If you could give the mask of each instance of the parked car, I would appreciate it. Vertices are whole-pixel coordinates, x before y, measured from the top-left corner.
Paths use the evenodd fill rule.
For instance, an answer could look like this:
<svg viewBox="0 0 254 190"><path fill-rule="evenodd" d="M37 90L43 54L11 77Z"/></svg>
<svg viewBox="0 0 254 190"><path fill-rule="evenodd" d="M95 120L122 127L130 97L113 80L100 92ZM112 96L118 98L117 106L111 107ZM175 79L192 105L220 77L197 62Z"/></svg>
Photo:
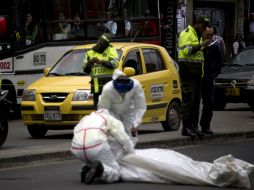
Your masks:
<svg viewBox="0 0 254 190"><path fill-rule="evenodd" d="M88 50L92 48L94 44L79 46L69 51L59 59L55 65L51 68L47 68L43 71L45 76L34 82L24 91L21 104L21 113L23 122L27 127L30 135L36 138L43 137L49 129L63 129L72 127L76 125L82 117L88 114L95 109L93 105L93 99L90 90L90 77L83 72L83 62L85 54ZM164 48L156 45L139 43L112 43L117 50L119 55L119 69L129 75L133 74L133 77L140 81L144 90L147 106L147 110L143 119L143 123L161 122L165 131L178 130L181 120L180 116L181 96L179 76L175 63Z"/></svg>
<svg viewBox="0 0 254 190"><path fill-rule="evenodd" d="M223 110L227 103L247 103L254 111L254 53L254 47L250 47L243 50L233 58L231 62L222 68L221 74L216 78L215 83L215 110Z"/></svg>

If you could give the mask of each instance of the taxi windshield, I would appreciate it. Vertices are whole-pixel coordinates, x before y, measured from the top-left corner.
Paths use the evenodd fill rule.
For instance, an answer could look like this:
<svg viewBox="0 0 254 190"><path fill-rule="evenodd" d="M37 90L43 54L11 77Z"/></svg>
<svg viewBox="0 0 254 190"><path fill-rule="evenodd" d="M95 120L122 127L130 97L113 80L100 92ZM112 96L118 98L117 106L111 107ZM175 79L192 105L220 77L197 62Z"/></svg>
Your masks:
<svg viewBox="0 0 254 190"><path fill-rule="evenodd" d="M89 49L80 49L78 50L74 50L70 51L61 57L60 59L49 72L48 76L86 76L89 74L87 74L83 71L84 61L85 55L88 50L89 52ZM122 54L122 52L121 50L117 50L118 54L118 61Z"/></svg>

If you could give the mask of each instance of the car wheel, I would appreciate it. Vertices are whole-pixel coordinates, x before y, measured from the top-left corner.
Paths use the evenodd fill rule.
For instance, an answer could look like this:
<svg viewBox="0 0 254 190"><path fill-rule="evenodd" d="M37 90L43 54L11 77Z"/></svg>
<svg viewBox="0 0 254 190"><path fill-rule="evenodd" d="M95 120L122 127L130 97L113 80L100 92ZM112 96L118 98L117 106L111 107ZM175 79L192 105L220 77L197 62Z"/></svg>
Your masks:
<svg viewBox="0 0 254 190"><path fill-rule="evenodd" d="M43 126L37 125L30 125L28 126L27 127L28 131L31 136L35 138L41 138L45 136L47 132L47 128Z"/></svg>
<svg viewBox="0 0 254 190"><path fill-rule="evenodd" d="M221 111L225 109L226 105L226 103L224 102L216 102L214 106L214 110L219 111Z"/></svg>
<svg viewBox="0 0 254 190"><path fill-rule="evenodd" d="M161 122L163 127L165 131L177 131L179 129L181 121L180 110L180 105L178 103L174 102L172 102L168 107L166 118L166 121L163 121Z"/></svg>

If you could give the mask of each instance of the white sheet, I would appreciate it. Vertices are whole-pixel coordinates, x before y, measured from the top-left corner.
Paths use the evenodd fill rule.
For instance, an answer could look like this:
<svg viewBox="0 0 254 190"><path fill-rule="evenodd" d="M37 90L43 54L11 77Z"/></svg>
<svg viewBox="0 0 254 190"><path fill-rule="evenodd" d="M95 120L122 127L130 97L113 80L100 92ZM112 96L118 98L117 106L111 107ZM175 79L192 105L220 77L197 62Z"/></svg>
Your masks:
<svg viewBox="0 0 254 190"><path fill-rule="evenodd" d="M250 188L249 174L254 170L254 165L233 157L232 155L223 156L213 161L213 163L196 161L191 158L172 150L153 148L155 149L143 149L135 150L135 154L130 154L125 156L120 160L122 181L146 182L157 183L185 184L198 185L209 185L221 187L231 186L245 188Z"/></svg>

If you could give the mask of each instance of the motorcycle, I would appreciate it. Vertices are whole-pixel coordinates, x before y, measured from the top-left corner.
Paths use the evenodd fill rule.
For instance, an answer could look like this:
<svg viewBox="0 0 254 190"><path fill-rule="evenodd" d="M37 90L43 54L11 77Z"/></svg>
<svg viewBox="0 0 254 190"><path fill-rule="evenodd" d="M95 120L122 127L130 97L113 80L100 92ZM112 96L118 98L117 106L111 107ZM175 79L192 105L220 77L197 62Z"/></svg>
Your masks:
<svg viewBox="0 0 254 190"><path fill-rule="evenodd" d="M8 90L0 90L0 148L3 145L7 137L8 133L8 115L10 111L10 101L8 101L6 97L8 93Z"/></svg>

